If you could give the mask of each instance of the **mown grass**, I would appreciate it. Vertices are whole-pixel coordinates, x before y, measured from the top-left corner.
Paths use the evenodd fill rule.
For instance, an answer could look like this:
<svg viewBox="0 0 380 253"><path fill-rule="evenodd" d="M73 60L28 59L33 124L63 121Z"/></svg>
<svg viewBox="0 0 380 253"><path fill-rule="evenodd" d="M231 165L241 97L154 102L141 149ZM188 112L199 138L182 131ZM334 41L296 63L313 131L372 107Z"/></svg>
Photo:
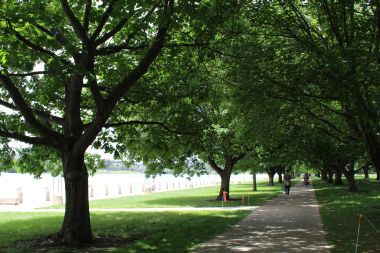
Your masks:
<svg viewBox="0 0 380 253"><path fill-rule="evenodd" d="M355 252L357 231L358 227L358 215L363 214L369 219L378 230L380 229L380 183L374 180L366 181L359 179L358 182L359 193L352 193L347 191L347 185L337 187L319 180L313 180L313 184L317 199L320 205L320 210L322 219L326 233L326 238L329 244L333 246L332 253L338 253ZM375 232L373 228L369 225L368 221L364 220L361 226L360 232L358 252L365 252L369 253L376 252L380 252L380 233Z"/></svg>
<svg viewBox="0 0 380 253"><path fill-rule="evenodd" d="M164 192L142 195L91 201L90 204L90 208L140 208L163 207L216 207L221 206L221 201L216 201L216 197L219 191L219 187L217 186L210 187L198 188L176 191ZM252 192L252 184L239 184L231 185L230 192L230 197L235 199L235 201L230 201L224 205L227 206L241 206L243 201L241 201L243 193L245 198L244 205L260 205L280 194L282 190L281 185L271 186L273 187L267 186L267 182L258 182L258 192Z"/></svg>
<svg viewBox="0 0 380 253"><path fill-rule="evenodd" d="M211 187L207 187L188 189L175 191L161 192L142 195L96 200L90 201L90 208L161 208L176 207L221 207L221 202L215 200L219 191L219 186L213 186ZM283 191L282 184L277 184L274 186L268 186L266 181L258 182L258 191L254 192L252 190L252 184L234 184L230 186L230 196L233 200L223 205L229 207L242 206L242 197L244 194L244 207L249 205L254 206L261 205L279 195ZM59 206L52 206L49 208L65 208L61 205Z"/></svg>
<svg viewBox="0 0 380 253"><path fill-rule="evenodd" d="M173 253L190 252L195 249L197 245L212 238L240 220L250 212L248 211L201 211L193 212L188 211L184 212L143 212L139 213L117 212L108 213L96 212L91 214L94 236L117 237L130 238L131 244L111 249L101 249L95 252L104 252L104 251L133 253L138 252L164 252ZM0 252L40 252L22 246L22 243L15 244L16 241L24 241L46 236L58 231L63 219L63 213L5 213L0 216ZM64 250L52 250L47 252L88 252L88 249L79 250L68 249Z"/></svg>
<svg viewBox="0 0 380 253"><path fill-rule="evenodd" d="M207 241L248 215L250 211L185 211L153 212L91 212L92 227L95 237L121 237L130 239L130 244L108 250L102 249L97 252L126 252L130 253L143 252L163 252L172 253L191 252L201 243ZM34 252L22 246L26 244L14 242L32 240L50 235L58 231L62 223L64 213L8 213L0 213L0 252ZM103 208L160 207L197 207L220 206L221 202L215 201L218 187L205 187L192 189L112 199L93 201L90 207ZM259 182L258 192L252 192L250 184L231 185L231 197L239 200L227 202L226 206L241 206L241 195L245 193L245 205L248 205L247 196L250 196L250 205L260 205L275 198L282 191L281 184L273 187L268 187L266 182ZM89 252L86 250L74 250L62 251L58 250L49 252Z"/></svg>

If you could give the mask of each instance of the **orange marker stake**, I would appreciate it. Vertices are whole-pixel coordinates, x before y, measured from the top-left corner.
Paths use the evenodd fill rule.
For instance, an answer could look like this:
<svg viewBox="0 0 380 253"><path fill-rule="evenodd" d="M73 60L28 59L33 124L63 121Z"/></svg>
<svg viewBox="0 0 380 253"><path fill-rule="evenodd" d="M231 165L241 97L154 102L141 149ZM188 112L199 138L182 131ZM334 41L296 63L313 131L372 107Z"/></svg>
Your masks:
<svg viewBox="0 0 380 253"><path fill-rule="evenodd" d="M359 243L359 239L360 229L363 219L364 216L361 214L359 214L358 224L357 235L356 242L356 246L355 253L359 252L358 251Z"/></svg>
<svg viewBox="0 0 380 253"><path fill-rule="evenodd" d="M223 191L223 199L226 204L227 201L227 192L225 191Z"/></svg>
<svg viewBox="0 0 380 253"><path fill-rule="evenodd" d="M362 224L363 221L363 217L365 217L361 214L359 214L359 217L358 224Z"/></svg>

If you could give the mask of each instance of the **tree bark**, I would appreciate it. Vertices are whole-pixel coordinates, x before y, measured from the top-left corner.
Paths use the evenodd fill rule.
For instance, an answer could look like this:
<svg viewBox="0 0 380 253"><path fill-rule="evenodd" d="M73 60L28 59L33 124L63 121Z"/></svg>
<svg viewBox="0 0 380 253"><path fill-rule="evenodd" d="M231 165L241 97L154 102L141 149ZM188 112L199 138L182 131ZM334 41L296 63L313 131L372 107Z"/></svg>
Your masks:
<svg viewBox="0 0 380 253"><path fill-rule="evenodd" d="M63 156L64 180L65 180L66 198L65 214L63 223L60 231L57 236L62 240L64 244L72 246L78 246L91 243L93 239L91 229L89 209L88 190L88 174L84 162L84 155L80 155L77 159L69 153L65 153Z"/></svg>
<svg viewBox="0 0 380 253"><path fill-rule="evenodd" d="M339 186L339 185L343 185L342 176L342 171L340 169L336 169L335 172L334 185Z"/></svg>
<svg viewBox="0 0 380 253"><path fill-rule="evenodd" d="M326 169L321 169L321 178L323 181L327 181L328 180L327 171Z"/></svg>
<svg viewBox="0 0 380 253"><path fill-rule="evenodd" d="M229 199L229 192L230 182L231 172L225 172L227 173L223 173L220 175L221 179L221 183L220 190L218 195L217 200L220 200L219 201L223 199L223 193L224 191L227 192L227 196L226 197L228 201Z"/></svg>
<svg viewBox="0 0 380 253"><path fill-rule="evenodd" d="M350 193L351 192L357 192L360 190L358 190L354 176L355 176L355 172L353 170L349 170L345 169L342 171L347 180L348 185Z"/></svg>
<svg viewBox="0 0 380 253"><path fill-rule="evenodd" d="M333 183L333 173L332 169L329 168L327 171L327 182L329 183Z"/></svg>
<svg viewBox="0 0 380 253"><path fill-rule="evenodd" d="M283 167L279 166L277 169L278 179L278 183L283 183L283 179L282 175L284 172L284 171Z"/></svg>
<svg viewBox="0 0 380 253"><path fill-rule="evenodd" d="M256 174L254 171L253 176L253 191L257 191L257 183Z"/></svg>
<svg viewBox="0 0 380 253"><path fill-rule="evenodd" d="M368 126L367 129L364 134L366 143L367 150L372 162L373 167L375 170L377 174L377 180L380 180L380 144L376 137L372 131L368 129Z"/></svg>
<svg viewBox="0 0 380 253"><path fill-rule="evenodd" d="M370 166L367 165L363 166L363 171L365 178L365 180L369 180L369 167Z"/></svg>
<svg viewBox="0 0 380 253"><path fill-rule="evenodd" d="M275 167L271 167L267 169L266 168L267 175L268 173L269 180L268 185L270 186L274 186L274 176L276 172L276 168Z"/></svg>

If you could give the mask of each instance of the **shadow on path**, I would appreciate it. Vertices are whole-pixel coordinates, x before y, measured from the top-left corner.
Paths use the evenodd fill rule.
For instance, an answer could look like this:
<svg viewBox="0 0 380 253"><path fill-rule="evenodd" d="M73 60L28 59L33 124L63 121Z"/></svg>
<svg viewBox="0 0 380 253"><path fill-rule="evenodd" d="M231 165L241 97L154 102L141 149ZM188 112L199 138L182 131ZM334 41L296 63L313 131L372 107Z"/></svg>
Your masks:
<svg viewBox="0 0 380 253"><path fill-rule="evenodd" d="M320 216L318 207L312 186L306 186L299 184L291 188L290 197L284 194L263 206L256 209L247 217L227 231L204 244L194 252L197 253L209 253L216 252L220 253L235 252L250 252L271 253L300 252L305 253L312 252L325 253L329 252L329 247L326 242Z"/></svg>

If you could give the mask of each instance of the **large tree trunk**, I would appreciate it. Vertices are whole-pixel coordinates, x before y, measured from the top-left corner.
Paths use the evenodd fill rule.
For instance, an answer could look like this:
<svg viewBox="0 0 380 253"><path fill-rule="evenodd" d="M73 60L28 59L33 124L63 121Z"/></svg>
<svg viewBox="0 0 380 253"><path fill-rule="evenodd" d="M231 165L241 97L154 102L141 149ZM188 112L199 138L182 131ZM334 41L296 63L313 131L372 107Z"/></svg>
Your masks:
<svg viewBox="0 0 380 253"><path fill-rule="evenodd" d="M363 169L364 177L365 175L365 180L369 180L369 166L368 165L364 165L362 169Z"/></svg>
<svg viewBox="0 0 380 253"><path fill-rule="evenodd" d="M375 170L377 174L377 180L380 180L380 144L376 137L371 130L368 130L368 126L367 125L367 130L364 134L366 143L367 150L372 162L373 167Z"/></svg>
<svg viewBox="0 0 380 253"><path fill-rule="evenodd" d="M339 186L339 185L343 185L342 177L342 173L341 170L337 169L335 172L334 185Z"/></svg>
<svg viewBox="0 0 380 253"><path fill-rule="evenodd" d="M277 169L278 179L278 183L283 183L283 179L282 175L284 172L284 171L283 167L279 166Z"/></svg>
<svg viewBox="0 0 380 253"><path fill-rule="evenodd" d="M274 176L276 172L276 168L274 167L269 167L271 168L266 169L266 171L268 175L269 180L268 185L270 186L274 186Z"/></svg>
<svg viewBox="0 0 380 253"><path fill-rule="evenodd" d="M351 192L357 192L360 190L358 190L354 176L355 176L355 172L353 170L349 169L350 170L345 169L342 171L347 180L348 185L350 193Z"/></svg>
<svg viewBox="0 0 380 253"><path fill-rule="evenodd" d="M254 171L253 176L253 191L257 191L257 183L256 174Z"/></svg>
<svg viewBox="0 0 380 253"><path fill-rule="evenodd" d="M329 168L327 171L327 182L329 183L333 183L333 173L332 169Z"/></svg>
<svg viewBox="0 0 380 253"><path fill-rule="evenodd" d="M321 169L321 180L326 181L328 180L327 171L326 169Z"/></svg>
<svg viewBox="0 0 380 253"><path fill-rule="evenodd" d="M208 158L208 161L211 167L214 171L218 173L221 178L221 183L220 190L218 195L217 200L222 200L224 191L227 192L227 199L229 199L229 195L230 179L232 171L234 166L237 162L245 157L245 156L244 152L236 156L228 155L225 156L225 160L224 169L222 169L216 164L215 160L211 157Z"/></svg>
<svg viewBox="0 0 380 253"><path fill-rule="evenodd" d="M335 175L334 180L334 185L339 186L339 185L343 185L342 176L342 171L344 168L345 167L341 168L338 166L334 166L333 169Z"/></svg>
<svg viewBox="0 0 380 253"><path fill-rule="evenodd" d="M70 154L67 153L63 155L64 181L65 179L66 199L65 214L63 223L60 231L58 235L63 241L63 243L72 246L77 246L87 244L92 242L92 236L89 211L88 188L88 174L84 162L84 157L82 154L79 158L75 158Z"/></svg>
<svg viewBox="0 0 380 253"><path fill-rule="evenodd" d="M221 184L219 194L217 198L217 200L222 200L223 198L223 193L224 191L227 192L227 196L226 197L228 201L229 197L229 193L230 183L231 172L223 173L220 175L221 179Z"/></svg>

